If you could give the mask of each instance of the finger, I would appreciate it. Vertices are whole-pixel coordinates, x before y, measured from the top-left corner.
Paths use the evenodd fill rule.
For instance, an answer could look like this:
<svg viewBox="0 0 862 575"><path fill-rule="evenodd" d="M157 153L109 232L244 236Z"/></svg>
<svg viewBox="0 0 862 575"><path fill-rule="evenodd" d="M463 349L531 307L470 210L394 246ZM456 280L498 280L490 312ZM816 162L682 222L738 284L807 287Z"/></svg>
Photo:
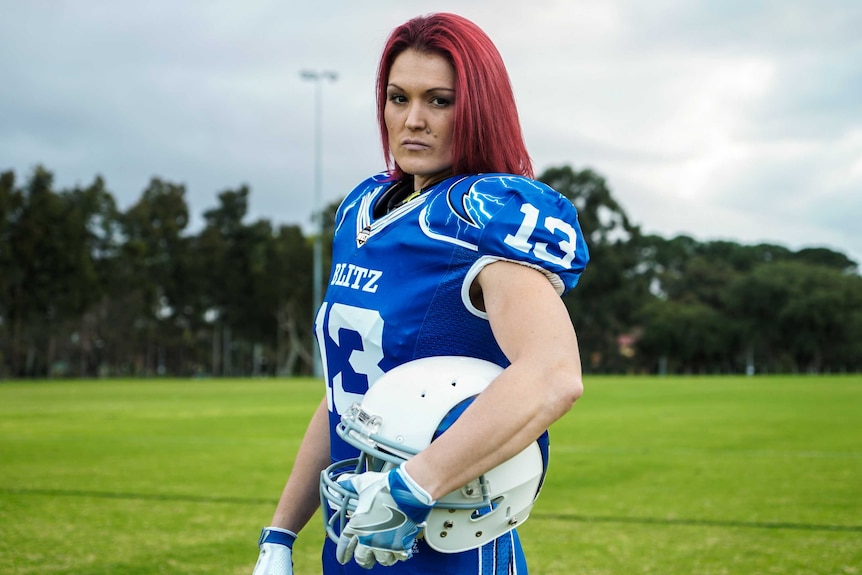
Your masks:
<svg viewBox="0 0 862 575"><path fill-rule="evenodd" d="M367 472L358 475L354 475L346 482L351 484L358 494L376 483L384 481L387 476L387 473L377 472Z"/></svg>
<svg viewBox="0 0 862 575"><path fill-rule="evenodd" d="M362 567L370 569L376 562L376 553L369 547L361 544L356 546L354 557L357 563Z"/></svg>
<svg viewBox="0 0 862 575"><path fill-rule="evenodd" d="M354 554L354 550L356 547L359 539L355 536L342 534L339 539L336 549L336 557L339 563L343 565L350 561Z"/></svg>
<svg viewBox="0 0 862 575"><path fill-rule="evenodd" d="M374 551L374 556L377 562L384 566L390 566L394 564L399 560L395 553L386 550L378 549Z"/></svg>

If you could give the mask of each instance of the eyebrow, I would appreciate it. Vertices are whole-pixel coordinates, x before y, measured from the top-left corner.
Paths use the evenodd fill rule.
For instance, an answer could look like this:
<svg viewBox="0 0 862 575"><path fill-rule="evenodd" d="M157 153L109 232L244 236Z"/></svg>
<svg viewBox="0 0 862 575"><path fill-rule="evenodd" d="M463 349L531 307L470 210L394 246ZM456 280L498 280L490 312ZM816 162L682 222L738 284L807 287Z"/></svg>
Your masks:
<svg viewBox="0 0 862 575"><path fill-rule="evenodd" d="M430 88L424 92L429 93L437 91L455 92L455 88L439 87ZM387 86L387 88L394 88L401 91L406 91L405 89L395 83L390 82Z"/></svg>

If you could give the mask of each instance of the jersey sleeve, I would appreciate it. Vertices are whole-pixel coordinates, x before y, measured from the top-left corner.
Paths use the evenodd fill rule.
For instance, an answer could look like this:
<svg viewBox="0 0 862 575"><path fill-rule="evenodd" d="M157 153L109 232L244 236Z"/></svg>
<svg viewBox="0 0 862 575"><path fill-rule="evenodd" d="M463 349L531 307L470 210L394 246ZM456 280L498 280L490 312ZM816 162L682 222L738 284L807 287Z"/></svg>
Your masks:
<svg viewBox="0 0 862 575"><path fill-rule="evenodd" d="M589 252L579 224L577 210L567 198L543 183L520 176L488 176L474 182L466 198L465 209L481 222L481 232L478 243L478 250L484 261L505 260L530 266L543 272L561 295L575 287L589 260Z"/></svg>

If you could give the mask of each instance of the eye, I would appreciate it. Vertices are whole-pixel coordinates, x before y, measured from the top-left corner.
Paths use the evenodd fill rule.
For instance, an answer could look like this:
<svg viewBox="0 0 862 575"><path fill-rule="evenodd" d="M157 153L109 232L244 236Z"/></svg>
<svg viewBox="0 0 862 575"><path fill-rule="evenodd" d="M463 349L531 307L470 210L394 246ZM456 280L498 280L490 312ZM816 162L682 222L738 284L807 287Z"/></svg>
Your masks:
<svg viewBox="0 0 862 575"><path fill-rule="evenodd" d="M453 105L453 100L449 98L441 96L436 96L430 99L431 105L438 107L444 108Z"/></svg>
<svg viewBox="0 0 862 575"><path fill-rule="evenodd" d="M407 99L402 93L393 92L388 94L387 99L391 102L397 104L401 104L406 103Z"/></svg>

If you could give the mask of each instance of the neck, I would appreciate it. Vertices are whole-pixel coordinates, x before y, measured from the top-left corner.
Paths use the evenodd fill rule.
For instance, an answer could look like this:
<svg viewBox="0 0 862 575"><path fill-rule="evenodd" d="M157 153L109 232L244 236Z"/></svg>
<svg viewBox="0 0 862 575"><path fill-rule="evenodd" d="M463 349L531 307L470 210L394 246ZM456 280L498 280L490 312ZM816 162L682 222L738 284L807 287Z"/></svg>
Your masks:
<svg viewBox="0 0 862 575"><path fill-rule="evenodd" d="M430 187L451 176L452 172L451 168L447 170L424 178L417 178L414 174L413 179L413 187L415 192L421 192Z"/></svg>

